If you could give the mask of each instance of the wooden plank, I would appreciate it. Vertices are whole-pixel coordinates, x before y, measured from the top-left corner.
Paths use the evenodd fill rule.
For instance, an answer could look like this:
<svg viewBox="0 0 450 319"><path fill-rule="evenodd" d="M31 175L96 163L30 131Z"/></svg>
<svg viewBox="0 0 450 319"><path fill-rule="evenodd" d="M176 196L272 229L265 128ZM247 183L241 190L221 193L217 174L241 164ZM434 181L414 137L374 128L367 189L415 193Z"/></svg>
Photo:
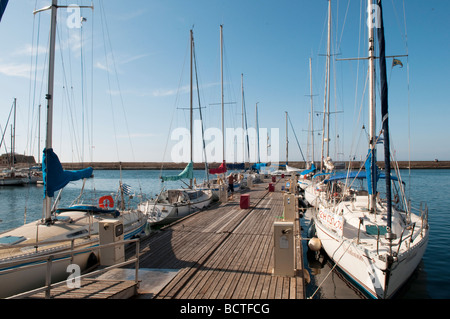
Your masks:
<svg viewBox="0 0 450 319"><path fill-rule="evenodd" d="M276 276L272 276L273 260L273 223L281 217L283 212L282 192L268 192L264 183L250 190L250 209L239 209L239 196L235 195L232 201L198 213L162 231L170 234L155 234L144 244L145 255L141 262L141 267L153 268L157 266L162 268L177 267L183 268L166 287L156 295L156 298L206 299L213 298L227 299L242 298L297 298L302 295L302 279ZM277 183L278 189L282 185ZM297 265L301 261L297 259Z"/></svg>

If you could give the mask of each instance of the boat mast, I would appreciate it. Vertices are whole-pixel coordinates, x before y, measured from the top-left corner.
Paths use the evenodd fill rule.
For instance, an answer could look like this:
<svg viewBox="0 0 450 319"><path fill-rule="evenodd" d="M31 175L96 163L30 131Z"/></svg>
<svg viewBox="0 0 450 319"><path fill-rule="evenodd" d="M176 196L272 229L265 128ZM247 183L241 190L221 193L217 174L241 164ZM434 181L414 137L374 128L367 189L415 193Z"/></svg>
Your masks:
<svg viewBox="0 0 450 319"><path fill-rule="evenodd" d="M223 159L222 163L226 162L225 161L225 153L224 126L224 99L223 78L223 25L220 25L220 47L221 53L220 51L221 71L221 103L222 123L222 149Z"/></svg>
<svg viewBox="0 0 450 319"><path fill-rule="evenodd" d="M51 11L50 43L49 46L49 60L48 83L48 90L45 98L47 99L47 113L46 136L46 141L45 145L46 149L52 149L52 134L53 112L53 106L54 76L55 54L56 31L58 0L52 0ZM44 222L47 223L51 221L51 198L45 192L43 203L43 210L45 218Z"/></svg>
<svg viewBox="0 0 450 319"><path fill-rule="evenodd" d="M14 168L15 166L15 160L14 162L15 154L15 139L16 121L16 98L14 98L14 116L13 127L11 137L12 135L12 141L11 146L12 144L11 161L12 159L11 167Z"/></svg>
<svg viewBox="0 0 450 319"><path fill-rule="evenodd" d="M369 200L369 211L373 213L375 211L376 201L376 144L375 137L376 139L375 106L375 70L374 63L375 57L374 44L374 26L370 23L368 23L368 54L369 92L369 149L371 157L371 185L368 185L371 189ZM369 15L371 14L370 10L372 9L373 0L368 0Z"/></svg>
<svg viewBox="0 0 450 319"><path fill-rule="evenodd" d="M242 116L242 147L243 153L242 152L244 167L245 169L245 138L244 119L244 96L243 79L243 75L241 72L241 98Z"/></svg>
<svg viewBox="0 0 450 319"><path fill-rule="evenodd" d="M260 154L259 137L259 132L258 115L258 108L257 106L259 102L256 102L255 108L256 126L256 154L257 152L256 156L258 161L257 163L260 163ZM255 160L256 162L256 157Z"/></svg>
<svg viewBox="0 0 450 319"><path fill-rule="evenodd" d="M324 154L325 132L325 128L326 122L328 127L327 132L327 138L326 136L327 144L327 158L329 155L329 94L330 72L330 53L331 31L331 0L328 0L328 36L327 40L326 71L326 81L324 97L324 112L323 117L322 140L321 163L321 170L323 170L324 162Z"/></svg>
<svg viewBox="0 0 450 319"><path fill-rule="evenodd" d="M49 57L48 80L48 84L47 93L45 97L47 101L47 114L46 137L45 149L52 149L53 111L53 103L54 79L55 57L56 30L57 18L57 8L67 8L72 7L71 5L67 6L58 6L58 0L52 0L52 4L50 6L34 11L34 14L51 9L50 43L49 41ZM47 223L51 222L51 197L44 193L43 208L44 222ZM93 6L75 6L78 8L89 8L93 9Z"/></svg>
<svg viewBox="0 0 450 319"><path fill-rule="evenodd" d="M286 123L286 165L288 165L288 142L289 144L288 137L288 113L289 112L285 111Z"/></svg>
<svg viewBox="0 0 450 319"><path fill-rule="evenodd" d="M191 28L190 33L190 56L191 54L190 61L190 161L193 162L193 31ZM190 182L189 186L192 190L192 178L190 178Z"/></svg>
<svg viewBox="0 0 450 319"><path fill-rule="evenodd" d="M309 62L310 78L310 91L311 111L310 115L311 131L311 141L312 163L314 163L314 127L313 123L314 117L313 112L314 114L313 105L313 101L312 82L312 73L311 58L309 58Z"/></svg>

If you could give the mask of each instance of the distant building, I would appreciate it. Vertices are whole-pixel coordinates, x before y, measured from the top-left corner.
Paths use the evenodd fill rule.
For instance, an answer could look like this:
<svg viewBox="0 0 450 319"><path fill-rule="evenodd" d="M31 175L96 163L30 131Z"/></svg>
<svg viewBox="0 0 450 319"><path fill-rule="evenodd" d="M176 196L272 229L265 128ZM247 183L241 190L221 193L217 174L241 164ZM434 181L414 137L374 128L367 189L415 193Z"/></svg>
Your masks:
<svg viewBox="0 0 450 319"><path fill-rule="evenodd" d="M14 164L16 165L25 164L27 165L32 164L30 165L36 164L36 162L34 156L28 156L15 153L14 156ZM11 157L11 153L6 153L8 154L4 154L0 155L0 166L9 166L12 164Z"/></svg>

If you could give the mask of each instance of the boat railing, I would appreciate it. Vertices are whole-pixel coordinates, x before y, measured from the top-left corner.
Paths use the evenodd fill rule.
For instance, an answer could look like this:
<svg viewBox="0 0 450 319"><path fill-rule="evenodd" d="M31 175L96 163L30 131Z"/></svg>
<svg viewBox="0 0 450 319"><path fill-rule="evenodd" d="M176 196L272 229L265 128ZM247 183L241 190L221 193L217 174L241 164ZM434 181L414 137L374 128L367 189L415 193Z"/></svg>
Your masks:
<svg viewBox="0 0 450 319"><path fill-rule="evenodd" d="M123 240L106 244L98 245L91 247L74 249L70 251L71 256L78 254L99 251L104 248L113 247L117 245L126 245L136 243L136 250L135 257L126 261L117 263L113 265L72 278L62 281L51 284L52 263L59 258L65 257L68 253L67 251L50 254L43 256L26 259L22 259L20 263L27 262L28 265L0 271L0 275L20 271L26 268L31 268L41 266L43 261L47 263L45 279L46 284L42 287L5 298L8 299L21 299L45 291L45 298L49 300L52 289L68 284L69 280L76 279L80 279L90 277L95 277L112 269L118 268L135 263L135 283L138 284L139 280L138 274L139 266L140 238L135 238L137 239ZM40 261L42 263L35 263Z"/></svg>
<svg viewBox="0 0 450 319"><path fill-rule="evenodd" d="M0 246L0 251L14 248L15 249L21 249L25 252L20 255L15 254L14 256L2 258L6 261L9 260L19 264L23 262L24 258L27 260L31 259L30 255L36 256L45 254L46 255L52 252L59 251L63 249L66 252L68 249L73 250L78 247L83 246L92 242L97 242L99 237L88 236L83 237L79 237L65 240L43 241L38 243L28 244L1 245ZM60 244L55 246L49 247L54 244ZM2 267L6 264L2 263ZM78 242L75 244L76 240ZM24 249L28 248L28 250Z"/></svg>

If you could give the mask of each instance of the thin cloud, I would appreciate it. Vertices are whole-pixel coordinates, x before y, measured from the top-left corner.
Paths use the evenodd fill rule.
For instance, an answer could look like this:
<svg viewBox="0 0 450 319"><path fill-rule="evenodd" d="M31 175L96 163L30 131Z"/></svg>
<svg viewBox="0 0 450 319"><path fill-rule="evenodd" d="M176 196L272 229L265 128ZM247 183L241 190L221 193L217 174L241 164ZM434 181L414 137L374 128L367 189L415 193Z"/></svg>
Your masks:
<svg viewBox="0 0 450 319"><path fill-rule="evenodd" d="M6 64L0 64L0 73L9 76L28 78L29 80L30 76L30 73L32 73L30 70L30 66L29 64L21 63L8 63ZM42 69L40 66L37 70ZM33 70L34 72L34 67Z"/></svg>

